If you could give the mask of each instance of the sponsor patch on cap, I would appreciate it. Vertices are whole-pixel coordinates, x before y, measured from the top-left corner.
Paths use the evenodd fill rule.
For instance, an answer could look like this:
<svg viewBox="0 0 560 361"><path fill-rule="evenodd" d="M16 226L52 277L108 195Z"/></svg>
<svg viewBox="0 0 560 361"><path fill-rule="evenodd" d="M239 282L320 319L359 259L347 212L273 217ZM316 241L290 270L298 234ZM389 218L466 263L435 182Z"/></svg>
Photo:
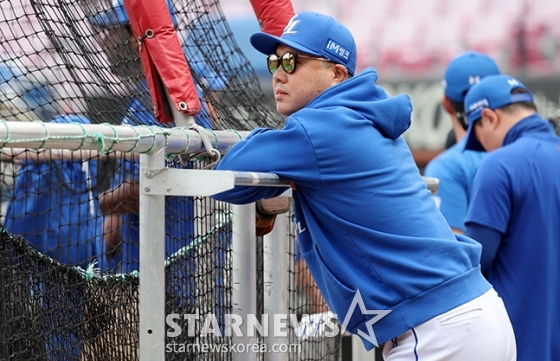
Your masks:
<svg viewBox="0 0 560 361"><path fill-rule="evenodd" d="M329 39L325 48L326 49L324 50L340 59L346 63L347 63L350 57L351 53L350 51L340 44L335 41L331 39Z"/></svg>

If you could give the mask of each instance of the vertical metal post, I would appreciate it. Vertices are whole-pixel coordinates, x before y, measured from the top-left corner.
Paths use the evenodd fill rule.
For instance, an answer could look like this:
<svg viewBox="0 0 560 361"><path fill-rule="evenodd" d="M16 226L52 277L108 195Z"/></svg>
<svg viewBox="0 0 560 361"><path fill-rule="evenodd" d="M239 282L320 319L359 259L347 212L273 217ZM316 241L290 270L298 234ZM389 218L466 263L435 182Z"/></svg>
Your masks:
<svg viewBox="0 0 560 361"><path fill-rule="evenodd" d="M176 126L181 127L189 128L195 124L194 116L186 114L176 109L170 96L167 88L164 85L164 89L166 97L167 98L170 110L173 116L174 122Z"/></svg>
<svg viewBox="0 0 560 361"><path fill-rule="evenodd" d="M288 346L289 341L288 332L288 327L282 328L282 332L286 332L285 336L282 334L275 334L274 331L276 322L280 322L289 324L288 306L289 302L289 268L290 256L289 252L288 219L289 213L278 214L276 219L274 228L271 233L265 235L263 240L264 256L264 314L268 316L268 337L264 339L269 352L264 354L265 361L285 361L289 360L289 355L287 352L271 352L275 351L274 346L279 351L278 347L282 344ZM285 318L278 315L285 315ZM279 318L275 320L275 315Z"/></svg>
<svg viewBox="0 0 560 361"><path fill-rule="evenodd" d="M151 169L159 169L164 167L164 148L155 154L140 154L140 207L139 214L140 218L139 231L139 270L140 274L139 285L139 314L140 335L139 339L140 345L140 361L163 361L165 357L165 281L164 268L165 246L165 202L164 195L149 195L150 189L146 183L148 178L144 170Z"/></svg>
<svg viewBox="0 0 560 361"><path fill-rule="evenodd" d="M255 316L257 311L256 298L256 241L255 218L255 203L244 205L232 205L232 298L232 303L233 315L242 319L243 323L241 329L244 334L239 334L232 329L232 344L256 345L257 341L256 335L252 337L247 336L246 320L248 315ZM235 352L232 356L233 361L257 361L257 354L249 350L245 349L246 352Z"/></svg>

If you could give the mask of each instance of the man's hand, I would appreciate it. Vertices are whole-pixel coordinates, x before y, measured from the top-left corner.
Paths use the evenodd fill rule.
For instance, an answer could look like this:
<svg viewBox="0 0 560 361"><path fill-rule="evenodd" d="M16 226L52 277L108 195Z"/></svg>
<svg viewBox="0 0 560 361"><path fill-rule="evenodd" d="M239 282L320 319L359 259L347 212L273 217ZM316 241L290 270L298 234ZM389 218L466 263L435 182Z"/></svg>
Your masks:
<svg viewBox="0 0 560 361"><path fill-rule="evenodd" d="M256 202L256 232L257 236L263 236L271 232L274 226L276 215L290 211L291 205L291 198L283 197L274 197L276 198L262 199Z"/></svg>

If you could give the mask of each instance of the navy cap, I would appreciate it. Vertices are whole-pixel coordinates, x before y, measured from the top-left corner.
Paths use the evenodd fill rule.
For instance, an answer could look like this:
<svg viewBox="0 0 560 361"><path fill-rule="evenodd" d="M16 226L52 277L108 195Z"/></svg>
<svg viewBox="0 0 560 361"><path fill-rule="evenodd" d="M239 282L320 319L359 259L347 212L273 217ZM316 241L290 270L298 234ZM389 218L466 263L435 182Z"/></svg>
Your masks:
<svg viewBox="0 0 560 361"><path fill-rule="evenodd" d="M451 100L457 102L463 102L466 94L471 86L479 82L483 78L489 75L494 75L501 74L497 65L489 56L482 53L471 51L466 51L451 60L446 70L443 81L444 95Z"/></svg>
<svg viewBox="0 0 560 361"><path fill-rule="evenodd" d="M477 84L472 87L467 94L464 103L465 110L468 123L467 138L465 149L480 151L484 149L474 134L474 124L482 117L481 113L484 108L488 108L495 110L514 103L527 102L534 103L534 99L529 89L518 80L508 75L494 75L485 77ZM512 90L517 88L525 89L526 93L520 93L512 94Z"/></svg>
<svg viewBox="0 0 560 361"><path fill-rule="evenodd" d="M344 65L350 74L354 75L356 66L357 54L355 41L351 33L345 26L338 22L332 17L313 12L302 12L292 17L280 37L275 36L265 33L256 33L251 36L250 41L254 48L265 55L269 55L275 53L277 47L281 44L285 45L303 53L319 57L324 57L336 63Z"/></svg>

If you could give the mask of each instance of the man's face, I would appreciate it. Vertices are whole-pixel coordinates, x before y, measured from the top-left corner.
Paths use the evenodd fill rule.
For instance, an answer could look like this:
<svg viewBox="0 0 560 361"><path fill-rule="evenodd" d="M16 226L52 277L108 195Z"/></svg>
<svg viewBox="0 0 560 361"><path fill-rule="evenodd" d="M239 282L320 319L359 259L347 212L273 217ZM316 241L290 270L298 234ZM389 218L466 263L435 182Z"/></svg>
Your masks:
<svg viewBox="0 0 560 361"><path fill-rule="evenodd" d="M295 66L295 71L289 74L280 66L273 75L272 79L277 111L283 115L288 116L303 108L313 99L319 94L336 83L333 79L334 75L334 64L329 62L308 58L298 57ZM276 51L276 55L280 57L287 52L291 52L297 54L301 53L284 45L279 45Z"/></svg>
<svg viewBox="0 0 560 361"><path fill-rule="evenodd" d="M498 125L499 115L495 112L489 109L485 109L482 113L482 117L474 123L474 129L475 135L477 139L481 144L486 151L490 152L501 147L503 139L500 136Z"/></svg>

